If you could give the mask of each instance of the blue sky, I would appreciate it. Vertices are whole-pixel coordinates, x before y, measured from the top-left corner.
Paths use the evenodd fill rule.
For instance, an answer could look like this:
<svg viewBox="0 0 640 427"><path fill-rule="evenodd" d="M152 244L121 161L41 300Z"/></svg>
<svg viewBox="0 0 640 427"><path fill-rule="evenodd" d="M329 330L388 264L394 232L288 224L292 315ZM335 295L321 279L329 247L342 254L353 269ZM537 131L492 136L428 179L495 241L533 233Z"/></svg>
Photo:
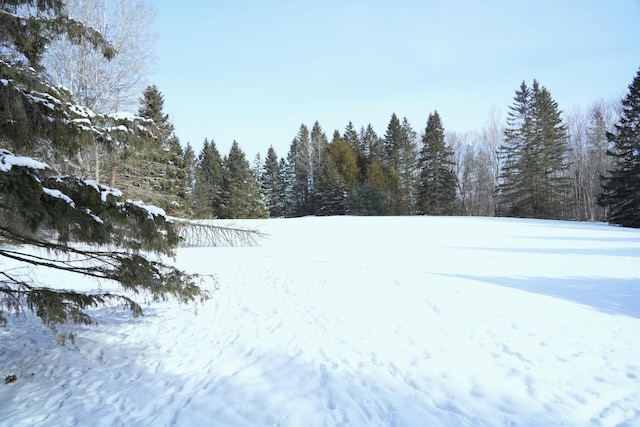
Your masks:
<svg viewBox="0 0 640 427"><path fill-rule="evenodd" d="M335 128L342 132L350 119L358 129L371 123L378 134L383 136L392 113L407 118L419 135L424 129L430 111L438 110L446 130L463 132L482 128L492 108L496 108L505 116L519 83L536 79L549 90L563 111L587 106L600 99L622 98L640 66L640 0L603 0L469 1L463 0L383 1L284 1L156 0L158 41L158 61L151 79L165 96L165 107L184 146L189 141L198 153L205 137L214 140L224 155L236 139L251 161L257 152L263 156L272 144L280 157L285 155L302 122L311 127L317 119L330 139Z"/></svg>

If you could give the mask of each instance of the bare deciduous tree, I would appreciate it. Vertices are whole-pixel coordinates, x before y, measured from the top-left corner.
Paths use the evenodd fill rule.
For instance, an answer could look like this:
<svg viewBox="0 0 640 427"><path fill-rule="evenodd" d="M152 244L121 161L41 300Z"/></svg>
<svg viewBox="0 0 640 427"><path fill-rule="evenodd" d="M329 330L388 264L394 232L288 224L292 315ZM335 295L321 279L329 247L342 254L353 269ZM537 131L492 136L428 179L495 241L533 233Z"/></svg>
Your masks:
<svg viewBox="0 0 640 427"><path fill-rule="evenodd" d="M67 0L68 15L99 31L109 41L117 53L111 61L106 59L87 44L73 44L66 38L61 38L49 45L45 59L45 64L54 82L67 87L71 92L74 100L98 113L109 113L129 108L134 108L138 97L146 85L145 81L155 60L154 54L157 37L152 28L156 14L155 10L143 0Z"/></svg>
<svg viewBox="0 0 640 427"><path fill-rule="evenodd" d="M44 63L53 83L68 88L77 103L89 108L96 113L105 114L134 109L137 99L147 84L146 79L155 60L155 46L157 37L152 28L156 14L155 10L143 0L67 0L66 5L69 16L100 32L116 51L115 57L109 60L95 51L89 43L74 44L66 37L62 37L52 42L44 58ZM96 141L93 154L80 152L74 172L81 175L95 174L96 181L100 181L100 154L106 150ZM91 171L91 164L86 160L95 155L95 170Z"/></svg>

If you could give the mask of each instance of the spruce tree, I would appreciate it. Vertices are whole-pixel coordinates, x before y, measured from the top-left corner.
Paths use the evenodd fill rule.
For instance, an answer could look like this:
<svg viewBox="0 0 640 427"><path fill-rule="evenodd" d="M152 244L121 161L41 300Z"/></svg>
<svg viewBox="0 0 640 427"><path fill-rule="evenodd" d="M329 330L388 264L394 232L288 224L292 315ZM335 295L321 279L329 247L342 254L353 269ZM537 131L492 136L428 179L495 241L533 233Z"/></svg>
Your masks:
<svg viewBox="0 0 640 427"><path fill-rule="evenodd" d="M501 213L508 215L541 218L563 218L567 216L569 182L567 177L568 163L567 130L562 120L558 105L551 97L549 91L534 80L531 90L523 81L516 95L508 117L505 132L505 143L500 148L502 163L499 191L501 206Z"/></svg>
<svg viewBox="0 0 640 427"><path fill-rule="evenodd" d="M185 202L188 207L188 216L190 219L193 215L193 195L196 176L197 161L195 153L190 143L187 143L183 153L183 157L182 161L185 167L186 179L185 177L184 184Z"/></svg>
<svg viewBox="0 0 640 427"><path fill-rule="evenodd" d="M457 177L454 171L453 150L446 144L444 129L439 115L436 111L430 114L427 123L422 139L423 146L419 157L420 173L418 185L417 204L418 212L425 215L451 215L455 213L457 181Z"/></svg>
<svg viewBox="0 0 640 427"><path fill-rule="evenodd" d="M319 178L321 168L326 156L326 154L328 147L328 140L318 121L316 121L313 126L310 135L310 158L311 164L310 183L311 207L310 214L315 214L315 203L314 196Z"/></svg>
<svg viewBox="0 0 640 427"><path fill-rule="evenodd" d="M50 84L40 62L42 54L52 39L66 33L72 41L88 40L108 57L114 52L100 34L67 17L63 1L13 1L0 3L0 175L0 237L7 245L0 247L0 257L25 266L47 267L119 283L124 290L134 293L145 292L154 300L173 296L182 301L190 301L206 296L195 284L193 277L172 267L145 257L148 252L171 255L178 241L177 230L160 209L122 199L121 191L100 185L93 181L56 173L44 162L61 153L72 155L81 145L95 135L90 111L72 102L68 95ZM5 271L0 275L0 320L6 321L5 314L32 312L53 329L66 323L94 323L86 309L116 303L131 310L136 316L142 313L141 305L128 295L99 291L87 293L72 289L52 289L32 277ZM10 150L20 153L41 153L40 162Z"/></svg>
<svg viewBox="0 0 640 427"><path fill-rule="evenodd" d="M289 178L288 187L287 205L289 206L287 216L302 216L310 214L312 209L311 192L311 171L310 138L308 128L302 123L298 133L291 143L287 158Z"/></svg>
<svg viewBox="0 0 640 427"><path fill-rule="evenodd" d="M365 141L362 140L355 129L352 122L350 120L346 127L342 137L351 147L354 151L356 155L356 159L358 170L358 175L357 179L359 183L363 183L365 178L367 163L368 165L369 149Z"/></svg>
<svg viewBox="0 0 640 427"><path fill-rule="evenodd" d="M221 193L220 194L220 218L227 218L237 219L250 218L264 218L268 216L267 209L261 196L260 189L260 185L254 172L251 168L244 153L240 148L238 143L234 141L228 154L223 161Z"/></svg>
<svg viewBox="0 0 640 427"><path fill-rule="evenodd" d="M198 158L195 174L195 180L192 201L193 216L200 219L215 218L220 217L221 214L220 209L223 174L222 169L222 161L218 150L214 141L205 139L204 143Z"/></svg>
<svg viewBox="0 0 640 427"><path fill-rule="evenodd" d="M327 157L324 161L321 167L315 194L317 210L316 213L319 215L342 215L346 214L347 204L347 192L341 176L332 158Z"/></svg>
<svg viewBox="0 0 640 427"><path fill-rule="evenodd" d="M264 196L266 206L269 212L269 217L280 217L284 215L282 208L283 204L281 199L282 195L282 191L280 187L282 183L280 165L279 161L273 146L271 146L268 151L261 173L261 178L262 192Z"/></svg>
<svg viewBox="0 0 640 427"><path fill-rule="evenodd" d="M629 91L622 101L622 115L615 127L615 133L607 133L607 139L612 145L611 149L606 152L612 158L613 164L607 175L602 177L603 191L598 198L599 204L608 210L607 221L612 224L636 228L640 228L640 69L629 87Z"/></svg>
<svg viewBox="0 0 640 427"><path fill-rule="evenodd" d="M149 131L145 138L140 138L137 144L132 144L127 155L121 162L118 174L120 178L118 186L128 197L161 207L170 215L183 217L187 215L189 208L185 188L188 177L186 168L183 159L183 152L168 115L164 113L164 98L156 86L149 86L144 92L140 102L138 116L145 120L145 126Z"/></svg>

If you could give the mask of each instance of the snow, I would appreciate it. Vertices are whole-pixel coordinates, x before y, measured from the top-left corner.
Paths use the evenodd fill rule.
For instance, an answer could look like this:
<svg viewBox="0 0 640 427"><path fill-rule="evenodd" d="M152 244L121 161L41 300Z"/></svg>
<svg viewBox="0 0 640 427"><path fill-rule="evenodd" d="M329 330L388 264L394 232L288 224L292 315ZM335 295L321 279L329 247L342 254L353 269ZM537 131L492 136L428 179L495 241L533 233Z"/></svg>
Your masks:
<svg viewBox="0 0 640 427"><path fill-rule="evenodd" d="M133 113L129 112L116 112L114 113L106 114L106 117L116 120L135 121L136 117Z"/></svg>
<svg viewBox="0 0 640 427"><path fill-rule="evenodd" d="M57 198L58 198L64 201L73 208L75 208L75 203L71 198L60 191L60 190L43 187L42 189L44 193L52 197Z"/></svg>
<svg viewBox="0 0 640 427"><path fill-rule="evenodd" d="M76 327L76 341L63 346L32 317L8 317L8 326L0 331L0 374L17 376L16 382L0 386L0 419L5 425L198 426L554 426L640 426L640 231L597 224L515 219L410 217L398 218L334 217L243 221L233 222L270 234L258 248L180 248L175 263L189 271L216 275L217 282L203 282L214 291L210 300L197 306L182 306L174 302L148 303L141 319L110 308L91 312L102 322L98 327ZM56 272L45 272L49 286L69 285L69 277ZM78 289L96 289L95 281L74 279Z"/></svg>
<svg viewBox="0 0 640 427"><path fill-rule="evenodd" d="M126 203L136 206L145 210L148 212L148 217L151 219L158 216L162 217L166 217L166 213L163 209L153 205L148 205L141 201L137 201L127 200Z"/></svg>
<svg viewBox="0 0 640 427"><path fill-rule="evenodd" d="M25 167L36 170L40 170L50 168L47 164L37 161L29 157L21 156L17 156L10 152L4 149L0 149L0 172L7 172L11 170L13 166L21 167Z"/></svg>

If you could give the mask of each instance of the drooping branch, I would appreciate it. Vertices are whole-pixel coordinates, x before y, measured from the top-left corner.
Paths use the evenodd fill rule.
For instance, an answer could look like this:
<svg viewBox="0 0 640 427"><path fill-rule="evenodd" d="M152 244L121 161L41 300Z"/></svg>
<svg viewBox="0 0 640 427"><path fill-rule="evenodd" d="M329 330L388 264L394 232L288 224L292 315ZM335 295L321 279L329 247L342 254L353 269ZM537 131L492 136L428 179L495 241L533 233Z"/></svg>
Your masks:
<svg viewBox="0 0 640 427"><path fill-rule="evenodd" d="M207 247L230 246L253 246L257 245L260 239L267 235L254 229L216 225L206 221L199 221L171 218L175 229L180 238L180 247Z"/></svg>

